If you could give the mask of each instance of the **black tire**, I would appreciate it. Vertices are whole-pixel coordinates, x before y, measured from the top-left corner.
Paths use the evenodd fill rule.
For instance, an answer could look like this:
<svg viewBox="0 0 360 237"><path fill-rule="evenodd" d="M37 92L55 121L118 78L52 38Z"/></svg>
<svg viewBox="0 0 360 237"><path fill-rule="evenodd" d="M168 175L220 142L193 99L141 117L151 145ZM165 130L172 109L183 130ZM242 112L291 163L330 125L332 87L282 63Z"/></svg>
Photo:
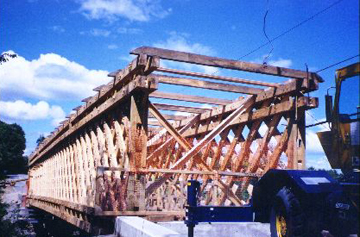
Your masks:
<svg viewBox="0 0 360 237"><path fill-rule="evenodd" d="M271 210L270 219L270 223L271 237L306 237L305 231L306 233L305 217L298 200L288 188L284 187L276 194Z"/></svg>

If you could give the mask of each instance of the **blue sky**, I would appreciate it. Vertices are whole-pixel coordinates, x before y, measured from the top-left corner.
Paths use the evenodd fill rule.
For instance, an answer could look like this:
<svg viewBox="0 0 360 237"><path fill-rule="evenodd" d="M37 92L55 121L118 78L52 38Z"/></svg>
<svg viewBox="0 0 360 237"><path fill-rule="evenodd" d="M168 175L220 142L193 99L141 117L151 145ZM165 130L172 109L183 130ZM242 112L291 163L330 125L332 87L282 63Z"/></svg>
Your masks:
<svg viewBox="0 0 360 237"><path fill-rule="evenodd" d="M262 63L263 57L272 49L269 45L245 57L250 51L267 42L262 30L265 11L269 10L266 22L266 31L269 38L273 38L333 4L333 6L282 37L273 42L273 50L268 62L272 64L305 70L305 64L309 65L310 70L315 71L359 53L359 0L296 0L292 1L278 0L233 1L177 0L169 1L121 0L2 0L0 6L0 52L13 51L20 56L0 66L0 119L11 123L15 122L24 127L27 140L27 155L35 148L38 135L50 133L59 121L75 107L81 104L81 99L93 94L91 89L108 81L107 73L125 67L131 58L128 53L132 49L143 45L163 47L228 58ZM320 85L320 90L311 94L320 98L320 107L310 112L312 116L307 116L308 124L324 118L324 102L323 98L327 88L333 85L335 69L357 61L359 57L319 73L326 81ZM307 166L329 167L314 132L327 128L321 126L307 130L308 139ZM354 91L352 97L358 100L359 92ZM229 72L221 71L217 74L226 75Z"/></svg>

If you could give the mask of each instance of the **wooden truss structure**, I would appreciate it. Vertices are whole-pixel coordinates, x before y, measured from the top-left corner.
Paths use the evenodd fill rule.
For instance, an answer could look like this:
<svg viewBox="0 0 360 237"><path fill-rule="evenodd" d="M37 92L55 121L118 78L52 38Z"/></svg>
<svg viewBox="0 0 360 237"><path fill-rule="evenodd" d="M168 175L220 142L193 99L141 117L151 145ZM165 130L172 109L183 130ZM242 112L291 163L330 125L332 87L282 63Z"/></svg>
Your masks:
<svg viewBox="0 0 360 237"><path fill-rule="evenodd" d="M189 178L202 180L203 204L230 205L243 205L248 201L247 192L253 179L260 176L270 168L304 169L305 165L305 111L318 106L317 98L306 96L310 92L316 90L322 79L315 73L271 66L148 47L142 47L131 51L137 57L124 69L108 74L113 79L107 84L95 88L96 95L82 100L85 104L79 107L34 151L29 160L29 204L44 210L88 231L92 231L102 218L120 215L136 215L158 220L168 217L183 218L186 195L186 182ZM167 65L183 64L190 69L209 67L231 71L269 79L271 82L167 68L163 67L160 61ZM174 88L197 88L190 94L173 93L161 91L162 84L170 85ZM209 97L213 91L221 91L218 97ZM280 82L281 78L286 78L286 82Z"/></svg>

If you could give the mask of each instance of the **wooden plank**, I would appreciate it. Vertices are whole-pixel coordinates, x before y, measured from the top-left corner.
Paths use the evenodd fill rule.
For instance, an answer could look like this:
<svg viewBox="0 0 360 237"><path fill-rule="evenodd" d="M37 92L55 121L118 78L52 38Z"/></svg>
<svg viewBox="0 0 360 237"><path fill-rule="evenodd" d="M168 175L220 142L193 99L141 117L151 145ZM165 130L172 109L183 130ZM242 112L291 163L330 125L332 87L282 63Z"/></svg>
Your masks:
<svg viewBox="0 0 360 237"><path fill-rule="evenodd" d="M117 146L120 151L120 154L119 167L128 167L129 163L129 159L127 151L126 143L124 137L124 129L120 125L118 121L114 121L114 125L116 136L116 142Z"/></svg>
<svg viewBox="0 0 360 237"><path fill-rule="evenodd" d="M29 200L30 199L43 201L55 204L64 206L71 209L81 212L91 215L94 214L95 210L93 207L76 203L64 200L57 199L48 197L33 195L28 196Z"/></svg>
<svg viewBox="0 0 360 237"><path fill-rule="evenodd" d="M233 140L232 140L229 148L228 149L223 161L220 165L220 169L221 171L225 170L235 151L235 148L240 138L242 132L245 125L243 123L242 125L238 125L238 126L236 129Z"/></svg>
<svg viewBox="0 0 360 237"><path fill-rule="evenodd" d="M156 108L153 104L149 102L149 110L153 115L159 122L174 138L185 150L190 150L191 146L171 125L164 117Z"/></svg>
<svg viewBox="0 0 360 237"><path fill-rule="evenodd" d="M176 115L166 114L162 114L163 117L167 120L182 120L189 117L189 116ZM150 114L149 114L148 118L157 118L154 115Z"/></svg>
<svg viewBox="0 0 360 237"><path fill-rule="evenodd" d="M278 88L275 90L271 89L269 90L265 90L260 94L256 96L256 104L260 103L264 101L278 96L282 96L291 93L296 92L297 88L296 80L289 80L288 82L282 85ZM212 108L211 110L201 114L201 116L200 120L202 121L208 119L208 118L217 116L224 113L229 113L236 109L239 105L241 103L241 99L237 100L227 104L224 106L220 106ZM181 126L187 123L187 119L181 121L173 123L173 126L176 127ZM309 100L310 102L317 103L317 100ZM314 105L317 107L317 104Z"/></svg>
<svg viewBox="0 0 360 237"><path fill-rule="evenodd" d="M51 214L60 218L73 225L89 233L92 231L91 223L88 221L74 215L71 215L65 212L64 209L57 205L50 205L45 202L37 200L38 199L33 199L29 200L29 205L43 210Z"/></svg>
<svg viewBox="0 0 360 237"><path fill-rule="evenodd" d="M171 137L159 147L151 154L147 157L147 161L151 161L154 157L158 155L160 151L161 151L166 147L176 138L173 137ZM199 118L199 116L194 116L185 126L178 131L179 135L180 134L184 133L187 129L191 128L194 124L198 122Z"/></svg>
<svg viewBox="0 0 360 237"><path fill-rule="evenodd" d="M147 168L143 169L138 169L137 172L142 173L154 173L175 174L179 174L208 175L217 175L226 176L245 177L259 177L259 175L252 173L237 172L227 171L218 171L198 170L189 170L169 169L162 169L150 168ZM131 169L122 168L110 167L98 167L99 170L104 170L102 171L108 170L112 171L131 172Z"/></svg>
<svg viewBox="0 0 360 237"><path fill-rule="evenodd" d="M250 112L245 113L238 118L229 125L234 127L234 125L246 123L267 117L274 116L272 115L283 113L290 111L296 107L294 101L281 102L281 103L261 108L250 113ZM318 103L317 102L317 98L300 97L297 104L298 108L316 108ZM187 137L213 130L217 125L218 127L219 122L215 122L211 124L206 128L190 129L183 134ZM205 117L202 113L200 119ZM214 112L214 117L216 114Z"/></svg>
<svg viewBox="0 0 360 237"><path fill-rule="evenodd" d="M262 86L273 87L278 87L281 85L278 83L272 83L260 81L251 80L239 78L231 77L220 76L202 73L185 71L174 69L159 67L156 71L175 74L190 76L198 77L202 78L213 79L223 81L239 83L246 84Z"/></svg>
<svg viewBox="0 0 360 237"><path fill-rule="evenodd" d="M176 93L172 93L155 91L156 92L151 93L149 97L158 98L173 100L185 101L197 103L213 104L222 105L230 104L232 101L230 100L214 98L205 97L189 95L180 94Z"/></svg>
<svg viewBox="0 0 360 237"><path fill-rule="evenodd" d="M128 97L130 93L136 89L142 89L152 91L157 88L157 81L150 81L152 82L147 81L146 77L139 76L114 94L113 96L106 101L106 103L101 104L97 109L92 111L79 121L70 128L69 128L61 134L53 137L41 150L36 152L29 160L29 166L31 167L35 162L38 158L44 155L66 137L74 133L77 129L81 128L88 123L93 120L106 111L112 108L118 103Z"/></svg>
<svg viewBox="0 0 360 237"><path fill-rule="evenodd" d="M297 165L296 169L298 169L302 170L306 169L306 158L305 160L306 152L306 137L305 110L297 110L298 113L297 118L298 116L297 123L298 128L297 137L297 142L296 140L297 148Z"/></svg>
<svg viewBox="0 0 360 237"><path fill-rule="evenodd" d="M87 97L81 100L81 102L83 102L87 103L92 97L93 96L88 96L90 97Z"/></svg>
<svg viewBox="0 0 360 237"><path fill-rule="evenodd" d="M281 117L280 115L275 115L267 126L268 126L268 128L257 149L251 160L249 161L249 165L246 172L251 173L255 173L259 167L260 160L263 156L266 151L268 151L268 145L272 136L273 136L280 121ZM240 186L236 189L243 191L247 189L249 184L249 179L246 179L242 186Z"/></svg>
<svg viewBox="0 0 360 237"><path fill-rule="evenodd" d="M205 89L223 91L228 92L232 92L246 94L250 94L252 95L262 93L263 89L256 88L243 86L234 85L221 83L216 83L207 81L185 78L177 77L173 77L164 75L152 74L151 77L158 79L160 83L176 85L186 86Z"/></svg>
<svg viewBox="0 0 360 237"><path fill-rule="evenodd" d="M107 86L108 85L102 84L104 85L101 85L93 89L93 91L99 92Z"/></svg>
<svg viewBox="0 0 360 237"><path fill-rule="evenodd" d="M130 150L130 167L135 168L142 168L146 167L147 145L146 147L147 139L147 126L148 104L148 95L145 91L140 94L134 95L131 96L130 115L129 152Z"/></svg>
<svg viewBox="0 0 360 237"><path fill-rule="evenodd" d="M315 73L285 68L247 62L214 57L207 56L196 54L177 51L152 47L140 47L131 51L131 54L137 54L135 55L146 54L152 56L157 56L163 59L172 60L181 62L192 63L207 66L217 67L238 70L271 75L278 76L303 79L304 78L310 78L318 80L319 76Z"/></svg>
<svg viewBox="0 0 360 237"><path fill-rule="evenodd" d="M120 91L124 98L127 94L127 90L134 86L142 87L137 82L131 86L127 84L128 88L124 87L124 81L129 82L130 80L135 81L140 77L133 77L136 73L143 69L147 65L138 64L137 59L128 65L126 69L122 70L121 73L117 74L114 82L110 82L110 83L104 86L107 88L101 88L98 96L94 96L91 100L91 106L86 106L88 107L83 106L77 111L77 115L72 121L77 123L87 115L89 110L93 109L97 103L102 103L107 100L109 95L114 92L115 88L121 87L121 90L114 94L119 94ZM44 146L39 146L37 150L34 154L29 157L30 163L33 158L45 149L51 143L59 137L62 134L58 132L52 136ZM153 88L151 89L157 88L157 82L145 79L142 80L147 83L143 83L145 88ZM97 106L101 108L101 105Z"/></svg>
<svg viewBox="0 0 360 237"><path fill-rule="evenodd" d="M288 120L288 124L286 129L285 129L272 154L269 159L269 161L264 171L265 172L266 172L270 169L274 169L277 168L278 162L282 153L286 148L288 143L289 135L292 128L292 122L290 119L286 119Z"/></svg>
<svg viewBox="0 0 360 237"><path fill-rule="evenodd" d="M206 135L204 139L203 139L194 146L179 160L174 164L171 167L171 169L176 169L180 167L186 162L199 152L202 147L207 144L226 128L230 124L248 108L254 103L255 97L250 95L247 99L243 100L243 101L242 105L231 114L227 117L214 129L208 134Z"/></svg>
<svg viewBox="0 0 360 237"><path fill-rule="evenodd" d="M159 122L156 120L149 120L148 123L148 125L155 126L157 127L161 126Z"/></svg>
<svg viewBox="0 0 360 237"><path fill-rule="evenodd" d="M149 103L148 96L148 92L143 91L138 93L131 96L130 103L130 116L129 141L128 146L130 152L129 156L130 164L130 168L133 169L146 168L147 144L147 137L148 131L147 126L148 104ZM145 174L138 175L140 176L131 175L128 177L128 181L126 193L127 196L126 201L127 210L131 210L136 207L141 211L145 210L145 191L146 183Z"/></svg>
<svg viewBox="0 0 360 237"><path fill-rule="evenodd" d="M212 109L208 108L204 108L185 106L177 105L158 103L153 103L153 104L157 109L162 110L178 111L181 112L194 113L198 114L203 113Z"/></svg>

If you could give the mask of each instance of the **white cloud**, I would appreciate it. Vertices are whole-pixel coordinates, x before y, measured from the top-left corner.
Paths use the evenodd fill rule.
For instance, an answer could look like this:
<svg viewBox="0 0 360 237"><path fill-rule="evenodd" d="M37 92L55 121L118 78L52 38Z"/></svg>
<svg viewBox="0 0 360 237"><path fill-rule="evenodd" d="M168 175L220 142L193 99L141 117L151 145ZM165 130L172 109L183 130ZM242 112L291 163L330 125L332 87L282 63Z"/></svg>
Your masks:
<svg viewBox="0 0 360 237"><path fill-rule="evenodd" d="M323 156L319 155L321 156L315 156L307 157L306 162L306 167L308 168L312 167L316 169L324 169L328 170L332 168L331 167L326 157L327 156Z"/></svg>
<svg viewBox="0 0 360 237"><path fill-rule="evenodd" d="M119 27L117 30L118 33L121 34L141 34L143 31L141 29L133 28Z"/></svg>
<svg viewBox="0 0 360 237"><path fill-rule="evenodd" d="M214 54L214 52L210 47L203 45L199 43L194 43L192 44L187 41L187 38L190 36L187 34L180 34L175 32L171 32L169 38L165 41L154 44L155 47L164 48L179 51L189 52L194 53L201 54L210 55Z"/></svg>
<svg viewBox="0 0 360 237"><path fill-rule="evenodd" d="M280 67L290 68L292 65L293 64L291 59L284 59L280 57L281 58L279 58L275 60L269 60L267 63L268 65ZM253 61L255 63L263 64L264 60L268 55L264 55L260 58L258 58ZM273 56L270 53L269 58Z"/></svg>
<svg viewBox="0 0 360 237"><path fill-rule="evenodd" d="M280 67L290 68L292 65L292 60L288 59L284 59L280 58L276 60L271 60L267 63L270 65Z"/></svg>
<svg viewBox="0 0 360 237"><path fill-rule="evenodd" d="M99 70L90 70L79 64L53 53L43 54L37 59L29 61L20 56L0 65L0 88L3 100L28 98L37 99L59 99L63 100L69 98L75 100L85 98L95 93L91 90L100 85L108 82L107 71Z"/></svg>
<svg viewBox="0 0 360 237"><path fill-rule="evenodd" d="M306 133L306 149L308 153L317 154L324 154L324 152L320 142L316 133L310 130L307 130Z"/></svg>
<svg viewBox="0 0 360 237"><path fill-rule="evenodd" d="M306 125L310 125L325 121L326 121L326 118L316 118L316 116L310 111L306 111L306 117L305 115ZM310 129L318 131L329 131L330 129L328 124L326 122L325 124L321 124L310 128Z"/></svg>
<svg viewBox="0 0 360 237"><path fill-rule="evenodd" d="M109 46L108 44L108 49L115 50L113 49L118 49L118 46L115 44L110 44Z"/></svg>
<svg viewBox="0 0 360 237"><path fill-rule="evenodd" d="M189 35L185 34L181 34L174 32L170 32L170 36L167 40L153 44L154 47L163 48L173 50L193 53L198 54L208 55L210 56L215 54L214 50L209 47L199 43L192 43L188 42ZM174 62L168 62L161 61L165 64L163 66L168 65L173 67L177 67L181 69L190 70L199 69L203 72L210 74L214 74L218 73L218 69L213 67L194 65L180 63Z"/></svg>
<svg viewBox="0 0 360 237"><path fill-rule="evenodd" d="M14 101L0 101L0 106L1 116L9 119L18 120L35 120L48 119L52 119L52 123L54 126L56 125L65 118L65 113L61 107L56 105L51 106L45 101L40 101L36 104L32 104L21 100Z"/></svg>
<svg viewBox="0 0 360 237"><path fill-rule="evenodd" d="M151 17L163 18L167 16L171 11L171 9L165 10L162 8L160 0L155 0L151 1L145 0L83 0L79 2L81 3L80 10L84 15L90 19L103 19L111 22L116 20L119 18L125 18L131 21L137 21L144 22L149 21Z"/></svg>
<svg viewBox="0 0 360 237"><path fill-rule="evenodd" d="M55 32L60 33L64 33L65 31L65 29L63 27L56 25L49 28Z"/></svg>
<svg viewBox="0 0 360 237"><path fill-rule="evenodd" d="M104 37L108 37L111 33L110 31L102 29L92 29L89 33L93 36L99 37L98 36Z"/></svg>

